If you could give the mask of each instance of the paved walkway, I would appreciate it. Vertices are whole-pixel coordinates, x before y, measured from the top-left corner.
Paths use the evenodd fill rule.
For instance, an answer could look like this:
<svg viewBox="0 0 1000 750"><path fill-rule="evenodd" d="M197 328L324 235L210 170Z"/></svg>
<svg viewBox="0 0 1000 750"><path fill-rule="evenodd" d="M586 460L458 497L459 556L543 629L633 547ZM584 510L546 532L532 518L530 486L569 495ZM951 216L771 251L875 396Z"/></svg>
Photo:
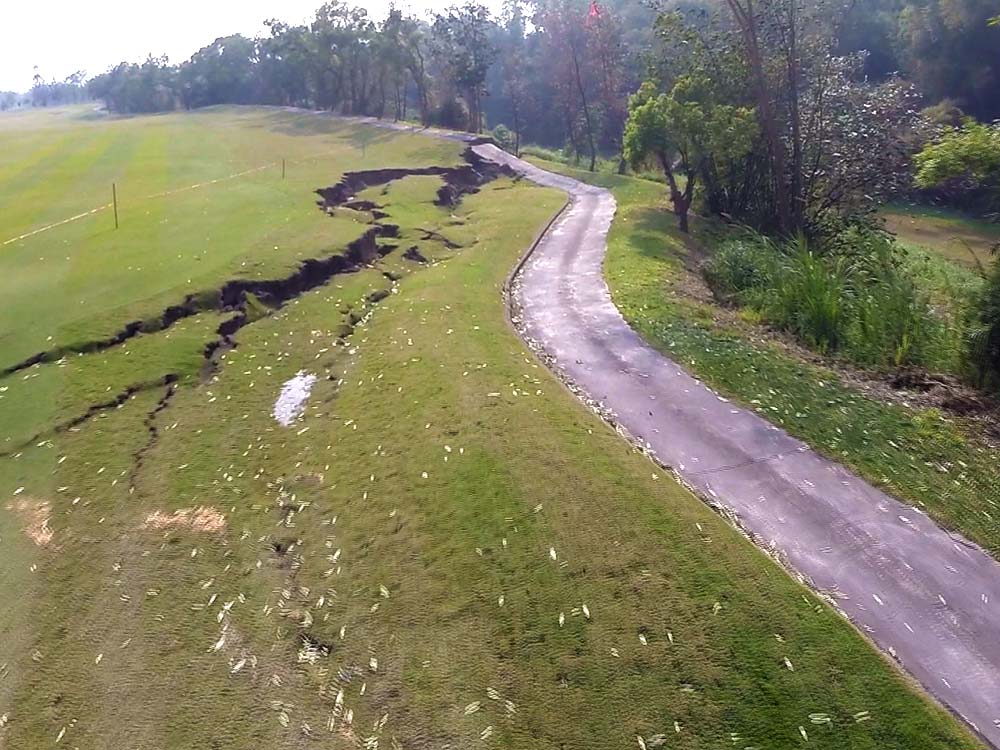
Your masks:
<svg viewBox="0 0 1000 750"><path fill-rule="evenodd" d="M602 270L607 234L617 205L608 191L538 169L488 144L474 147L482 156L511 165L534 182L562 189L571 195L570 209L551 227L522 271L516 287L525 335L548 354L559 373L613 413L617 421L706 498L733 511L759 542L781 551L790 565L820 589L831 593L850 618L933 694L993 744L1000 748L1000 564L973 544L940 528L922 513L882 493L761 418L725 400L647 344L626 323L611 300Z"/></svg>

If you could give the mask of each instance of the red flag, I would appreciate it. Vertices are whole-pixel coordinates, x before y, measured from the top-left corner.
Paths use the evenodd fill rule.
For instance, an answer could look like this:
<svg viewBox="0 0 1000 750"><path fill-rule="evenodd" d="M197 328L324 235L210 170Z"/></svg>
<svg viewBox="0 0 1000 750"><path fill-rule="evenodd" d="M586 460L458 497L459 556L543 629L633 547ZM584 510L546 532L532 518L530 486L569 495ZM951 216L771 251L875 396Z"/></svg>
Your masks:
<svg viewBox="0 0 1000 750"><path fill-rule="evenodd" d="M588 17L592 19L601 17L601 11L596 1L597 0L591 0Z"/></svg>

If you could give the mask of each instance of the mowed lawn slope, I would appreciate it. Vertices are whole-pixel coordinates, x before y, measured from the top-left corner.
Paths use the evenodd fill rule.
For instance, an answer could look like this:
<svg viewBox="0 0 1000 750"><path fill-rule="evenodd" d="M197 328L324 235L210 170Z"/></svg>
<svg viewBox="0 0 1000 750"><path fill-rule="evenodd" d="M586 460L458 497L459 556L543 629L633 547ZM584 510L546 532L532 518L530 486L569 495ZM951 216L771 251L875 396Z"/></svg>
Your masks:
<svg viewBox="0 0 1000 750"><path fill-rule="evenodd" d="M158 748L453 747L582 748L956 748L980 746L949 715L922 697L833 611L587 411L533 359L506 323L500 289L508 270L564 199L560 194L503 178L448 211L431 204L440 180L419 176L367 191L400 227L400 247L370 268L339 276L240 331L214 376L197 378L196 342L214 326L197 316L166 332L140 336L121 348L73 358L81 407L100 381L128 382L125 356L144 381L166 366L185 376L165 405L166 388L152 388L68 431L47 435L0 461L0 747ZM288 186L289 197L317 213L316 232L289 248L289 258L343 246L357 235L364 216L342 208L327 218L312 206L311 187L334 183L343 167L335 165L313 185ZM394 134L366 148L371 165L405 159L458 157L457 147ZM290 427L279 426L269 413L284 381L302 371L319 376L304 415ZM192 116L226 123L232 139L277 138L297 119L281 114L266 129L253 124L258 112L233 110ZM0 380L0 387L26 387L60 364L49 363ZM241 263L241 249L227 238L218 250ZM36 241L39 255L63 240L52 234ZM414 244L428 264L401 257ZM429 228L450 243L422 239Z"/></svg>

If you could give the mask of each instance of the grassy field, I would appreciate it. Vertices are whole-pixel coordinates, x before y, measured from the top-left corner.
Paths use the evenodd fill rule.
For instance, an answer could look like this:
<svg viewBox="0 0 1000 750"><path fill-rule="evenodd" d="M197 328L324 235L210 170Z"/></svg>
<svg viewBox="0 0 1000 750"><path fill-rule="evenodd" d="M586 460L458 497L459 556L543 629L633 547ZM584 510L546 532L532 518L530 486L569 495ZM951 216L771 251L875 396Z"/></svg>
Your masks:
<svg viewBox="0 0 1000 750"><path fill-rule="evenodd" d="M1000 241L1000 225L975 220L946 210L923 206L895 204L887 207L882 212L887 228L895 234L903 244L928 249L961 266L975 270L989 265L991 248Z"/></svg>
<svg viewBox="0 0 1000 750"><path fill-rule="evenodd" d="M200 351L219 321L211 311L100 352L35 366L0 379L5 440L18 448L0 461L0 747L12 748L468 747L567 748L968 748L980 746L949 715L923 698L841 618L582 407L533 359L506 323L499 289L515 260L564 199L559 194L507 179L495 180L451 210L432 204L440 178L410 177L366 192L400 228L399 247L371 266L330 280L240 330L214 372L205 373ZM3 311L4 361L107 332L184 294L210 289L234 274L288 272L297 259L335 253L360 234L368 215L344 208L324 217L310 193L362 162L354 131L325 119L248 109L104 122L56 116L36 133L32 121L0 120L1 126L55 161L78 164L63 180L97 190L116 169L141 174L128 159L114 168L112 151L76 156L106 138L134 154L147 153L146 190L167 189L316 150L328 155L281 176L261 173L196 190L124 215L133 242L115 241L103 213L14 244L4 292L18 294L11 273L42 286ZM367 148L366 166L456 163L460 145L381 132ZM303 417L286 429L269 412L284 382L301 371L319 376ZM44 432L63 418L138 382L150 385L69 430ZM42 193L41 185L21 187L10 166L0 192L24 218ZM66 262L79 305L52 304L64 287L49 265ZM63 215L47 207L31 220L1 226L12 237ZM50 183L51 199L69 214L86 204ZM195 177L157 149L186 149ZM111 262L125 252L134 268L137 281ZM401 257L412 243L429 263ZM212 263L193 260L210 246Z"/></svg>
<svg viewBox="0 0 1000 750"><path fill-rule="evenodd" d="M614 192L620 208L610 235L606 271L613 298L625 317L645 338L715 388L736 399L821 452L849 466L872 483L921 508L949 528L957 529L995 554L1000 554L1000 472L993 449L971 436L961 424L938 411L888 403L868 396L837 372L771 339L753 324L719 308L694 268L698 261L676 229L676 219L667 210L662 190L647 181L603 174L595 179ZM949 284L976 283L971 274L931 258L913 256L908 262L928 264L921 273L940 290ZM588 174L544 163L548 167L588 180Z"/></svg>

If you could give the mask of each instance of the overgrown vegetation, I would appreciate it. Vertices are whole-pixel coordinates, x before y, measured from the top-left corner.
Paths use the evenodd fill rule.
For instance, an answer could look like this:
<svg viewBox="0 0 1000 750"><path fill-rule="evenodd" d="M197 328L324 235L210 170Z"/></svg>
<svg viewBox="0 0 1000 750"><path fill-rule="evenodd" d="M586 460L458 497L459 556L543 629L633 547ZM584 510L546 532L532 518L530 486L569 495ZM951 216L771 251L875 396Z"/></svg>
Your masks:
<svg viewBox="0 0 1000 750"><path fill-rule="evenodd" d="M965 203L992 211L994 220L1000 207L1000 122L990 126L966 120L961 127L948 130L937 140L926 145L915 157L917 169L915 181L920 188L931 188L965 196ZM1000 256L992 261L992 269L987 278L987 287L977 307L968 337L968 358L979 385L992 388L1000 384ZM990 249L995 256L1000 252L1000 240Z"/></svg>
<svg viewBox="0 0 1000 750"><path fill-rule="evenodd" d="M780 243L752 234L720 242L703 269L709 284L720 299L754 309L764 321L794 334L800 341L822 353L840 355L859 365L883 368L915 366L956 371L961 364L951 359L950 337L957 335L933 309L928 293L921 289L890 239L882 235L852 231L823 253L803 240Z"/></svg>
<svg viewBox="0 0 1000 750"><path fill-rule="evenodd" d="M948 128L936 139L925 146L915 157L916 172L915 183L920 188L930 190L954 204L960 204L984 214L997 215L1000 210L1000 122L989 125L967 119L960 127Z"/></svg>
<svg viewBox="0 0 1000 750"><path fill-rule="evenodd" d="M994 264L975 319L969 334L970 356L981 386L1000 388L1000 258Z"/></svg>

